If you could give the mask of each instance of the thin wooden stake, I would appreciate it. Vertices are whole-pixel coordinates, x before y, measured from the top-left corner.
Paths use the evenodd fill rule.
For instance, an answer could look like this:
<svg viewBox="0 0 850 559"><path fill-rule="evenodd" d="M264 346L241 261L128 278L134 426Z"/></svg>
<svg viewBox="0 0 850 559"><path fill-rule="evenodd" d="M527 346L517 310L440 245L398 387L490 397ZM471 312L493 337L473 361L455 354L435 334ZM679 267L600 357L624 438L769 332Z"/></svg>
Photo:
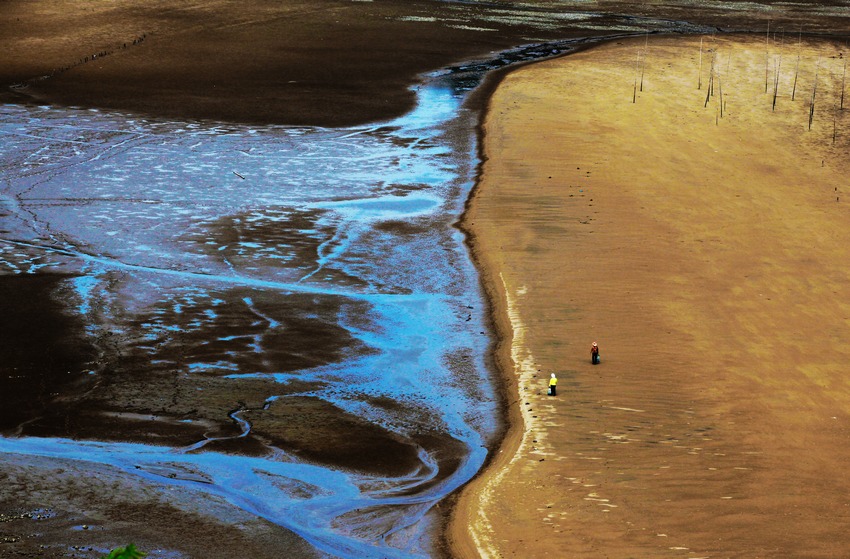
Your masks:
<svg viewBox="0 0 850 559"><path fill-rule="evenodd" d="M814 78L813 88L812 93L810 104L809 120L808 129L811 130L812 125L815 106L816 91L817 87L817 83L819 68L819 57L816 66L816 70Z"/></svg>
<svg viewBox="0 0 850 559"><path fill-rule="evenodd" d="M795 97L796 88L798 77L800 57L799 52L798 54L795 67L795 73L793 85L792 89L792 93L791 100L794 101Z"/></svg>
<svg viewBox="0 0 850 559"><path fill-rule="evenodd" d="M765 94L768 90L769 63L769 50L770 28L770 20L768 20L768 23L766 35L766 45L765 68Z"/></svg>
<svg viewBox="0 0 850 559"><path fill-rule="evenodd" d="M701 73L702 63L703 41L703 37L701 37L700 40L699 66L698 75L698 90L701 89Z"/></svg>
<svg viewBox="0 0 850 559"><path fill-rule="evenodd" d="M715 50L712 54L712 57L710 69L710 73L705 104L706 107L709 101L709 100L714 94L715 68L717 54Z"/></svg>
<svg viewBox="0 0 850 559"><path fill-rule="evenodd" d="M640 61L640 51L638 50L636 57L635 74L634 78L633 97L633 103L636 103L637 83L638 77L637 79L637 74Z"/></svg>
<svg viewBox="0 0 850 559"><path fill-rule="evenodd" d="M707 87L706 97L704 105L704 109L707 105L713 92L714 67L714 57L712 57L712 63L710 71L709 80Z"/></svg>
<svg viewBox="0 0 850 559"><path fill-rule="evenodd" d="M718 75L719 102L720 108L720 118L723 118L724 114L724 102L722 88L722 81L720 75Z"/></svg>
<svg viewBox="0 0 850 559"><path fill-rule="evenodd" d="M795 74L792 91L792 95L791 100L794 101L795 97L796 87L798 78L799 66L801 55L802 28L802 24L800 24L798 43L798 51L795 68Z"/></svg>
<svg viewBox="0 0 850 559"><path fill-rule="evenodd" d="M832 144L834 145L836 141L837 131L837 113L836 104L834 100L833 105L833 127Z"/></svg>

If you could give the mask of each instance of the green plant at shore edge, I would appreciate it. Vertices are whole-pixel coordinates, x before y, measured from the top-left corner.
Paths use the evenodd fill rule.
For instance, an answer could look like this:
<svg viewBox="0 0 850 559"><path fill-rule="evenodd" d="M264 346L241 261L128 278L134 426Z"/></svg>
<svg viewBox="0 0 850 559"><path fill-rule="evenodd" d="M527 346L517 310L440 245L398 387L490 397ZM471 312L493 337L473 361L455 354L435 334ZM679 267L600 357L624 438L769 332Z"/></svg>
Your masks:
<svg viewBox="0 0 850 559"><path fill-rule="evenodd" d="M102 557L102 559L142 559L147 556L147 554L137 549L132 543L127 546L122 548L117 548L113 550L107 555Z"/></svg>

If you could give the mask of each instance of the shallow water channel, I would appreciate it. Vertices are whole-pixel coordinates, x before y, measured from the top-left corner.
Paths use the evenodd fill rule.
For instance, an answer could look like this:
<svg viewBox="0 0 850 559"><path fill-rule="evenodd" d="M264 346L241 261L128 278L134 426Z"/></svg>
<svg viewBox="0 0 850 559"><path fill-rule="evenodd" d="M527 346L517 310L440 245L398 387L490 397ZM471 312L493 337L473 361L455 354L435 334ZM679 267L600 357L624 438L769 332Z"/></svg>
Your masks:
<svg viewBox="0 0 850 559"><path fill-rule="evenodd" d="M503 421L495 379L487 369L486 305L462 235L455 225L471 188L476 167L476 113L464 107L464 99L488 70L517 61L555 55L571 47L566 41L497 55L493 60L450 68L426 77L418 90L418 108L398 120L353 128L258 127L161 121L99 111L8 105L1 107L0 284L6 294L7 316L28 316L36 325L9 339L3 352L20 356L4 364L1 453L103 464L137 475L139 483L171 484L222 498L236 507L295 532L322 553L342 557L408 557L432 555L433 506L479 471Z"/></svg>

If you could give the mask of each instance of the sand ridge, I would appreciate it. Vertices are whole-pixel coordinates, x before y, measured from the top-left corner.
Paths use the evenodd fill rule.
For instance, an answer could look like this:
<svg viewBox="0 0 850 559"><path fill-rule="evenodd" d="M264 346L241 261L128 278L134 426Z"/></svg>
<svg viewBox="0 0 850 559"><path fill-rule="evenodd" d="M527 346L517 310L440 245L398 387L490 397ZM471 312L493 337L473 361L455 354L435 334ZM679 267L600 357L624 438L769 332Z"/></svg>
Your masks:
<svg viewBox="0 0 850 559"><path fill-rule="evenodd" d="M452 534L459 543L469 518L483 556L658 557L835 557L846 547L848 477L841 466L848 458L850 387L843 372L848 359L848 213L843 201L850 134L841 101L844 56L842 43L761 36L639 37L518 70L507 77L492 98L485 126L483 174L464 221L490 290L505 290L496 301L497 323L512 325L502 345L522 345L501 360L522 396L514 406L534 409L515 424L502 453L519 450L514 458L499 458L460 502ZM561 379L557 398L545 396L545 379L554 371ZM590 366L589 346L599 340L603 364ZM477 521L464 502L484 505L487 522Z"/></svg>

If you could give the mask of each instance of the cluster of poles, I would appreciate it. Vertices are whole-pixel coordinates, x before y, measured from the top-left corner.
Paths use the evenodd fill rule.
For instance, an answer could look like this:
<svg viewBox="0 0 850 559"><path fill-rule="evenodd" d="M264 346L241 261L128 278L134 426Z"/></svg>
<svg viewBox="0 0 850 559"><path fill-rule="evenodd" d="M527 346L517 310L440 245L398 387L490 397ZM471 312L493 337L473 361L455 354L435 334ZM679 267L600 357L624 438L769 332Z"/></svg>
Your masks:
<svg viewBox="0 0 850 559"><path fill-rule="evenodd" d="M765 73L764 90L765 94L771 93L771 108L775 112L780 90L780 81L783 58L784 36L784 31L774 31L771 39L770 21L768 23L765 39ZM714 93L715 80L718 84L719 96L719 115L722 119L725 106L722 90L722 84L717 67L717 50L711 50L711 56L709 76L704 106L706 107ZM841 53L838 58L842 61L840 87L834 102L833 113L833 136L832 140L834 145L837 135L837 116L839 111L843 111L844 107L847 61ZM817 57L811 91L809 98L808 123L808 130L812 129L815 113L821 67L821 57ZM790 97L792 101L796 99L802 54L802 24L798 32L797 51ZM697 89L702 89L702 70L704 54L703 40L701 37L700 44L698 79ZM771 57L771 42L779 47ZM773 70L771 81L771 65Z"/></svg>

